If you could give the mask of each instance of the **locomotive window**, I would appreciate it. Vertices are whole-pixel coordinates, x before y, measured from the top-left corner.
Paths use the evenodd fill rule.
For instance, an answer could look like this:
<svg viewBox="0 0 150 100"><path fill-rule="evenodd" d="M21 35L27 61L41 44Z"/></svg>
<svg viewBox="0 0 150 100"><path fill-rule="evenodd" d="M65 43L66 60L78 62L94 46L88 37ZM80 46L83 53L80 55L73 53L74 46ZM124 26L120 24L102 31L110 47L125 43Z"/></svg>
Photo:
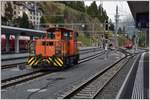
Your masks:
<svg viewBox="0 0 150 100"><path fill-rule="evenodd" d="M53 42L47 42L46 41L42 42L42 45L45 46L52 46L53 44Z"/></svg>
<svg viewBox="0 0 150 100"><path fill-rule="evenodd" d="M68 40L72 39L72 32L65 32L64 35L64 39Z"/></svg>
<svg viewBox="0 0 150 100"><path fill-rule="evenodd" d="M54 32L49 32L48 34L48 38L53 39L55 38L55 36Z"/></svg>
<svg viewBox="0 0 150 100"><path fill-rule="evenodd" d="M53 42L48 42L48 45L51 46L53 45Z"/></svg>
<svg viewBox="0 0 150 100"><path fill-rule="evenodd" d="M43 44L41 45L44 45L45 47L46 43L45 41L41 43Z"/></svg>

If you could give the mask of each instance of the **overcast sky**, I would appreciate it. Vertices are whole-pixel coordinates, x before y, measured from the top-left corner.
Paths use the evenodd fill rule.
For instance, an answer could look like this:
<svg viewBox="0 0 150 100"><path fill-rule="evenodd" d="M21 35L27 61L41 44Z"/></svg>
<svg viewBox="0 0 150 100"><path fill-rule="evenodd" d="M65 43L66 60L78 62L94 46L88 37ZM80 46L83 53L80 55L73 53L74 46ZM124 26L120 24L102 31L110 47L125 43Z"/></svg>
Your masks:
<svg viewBox="0 0 150 100"><path fill-rule="evenodd" d="M104 9L106 10L107 14L109 17L109 19L110 17L113 22L115 21L114 16L116 13L116 5L118 5L118 6L120 17L119 18L121 22L122 20L123 19L130 16L131 18L131 13L127 3L126 1L99 1L97 0L96 3L97 5L102 4ZM89 6L93 1L92 1L88 0L90 1L85 1L85 5Z"/></svg>

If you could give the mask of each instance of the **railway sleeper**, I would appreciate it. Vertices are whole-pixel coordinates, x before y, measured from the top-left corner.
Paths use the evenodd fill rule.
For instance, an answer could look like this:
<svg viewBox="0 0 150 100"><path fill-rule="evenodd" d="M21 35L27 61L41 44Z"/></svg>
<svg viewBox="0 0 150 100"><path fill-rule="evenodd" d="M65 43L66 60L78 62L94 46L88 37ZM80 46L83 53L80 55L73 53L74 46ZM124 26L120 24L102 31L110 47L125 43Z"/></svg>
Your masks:
<svg viewBox="0 0 150 100"><path fill-rule="evenodd" d="M93 82L89 84L88 84L77 92L78 93L72 94L74 95L70 98L76 98L80 99L84 98L89 99L87 98L91 99L95 97L104 87L108 82L109 84L109 82L117 73L117 71L118 73L120 69L128 62L128 58L125 59L115 65L110 69L102 75L96 78L96 80L93 80Z"/></svg>

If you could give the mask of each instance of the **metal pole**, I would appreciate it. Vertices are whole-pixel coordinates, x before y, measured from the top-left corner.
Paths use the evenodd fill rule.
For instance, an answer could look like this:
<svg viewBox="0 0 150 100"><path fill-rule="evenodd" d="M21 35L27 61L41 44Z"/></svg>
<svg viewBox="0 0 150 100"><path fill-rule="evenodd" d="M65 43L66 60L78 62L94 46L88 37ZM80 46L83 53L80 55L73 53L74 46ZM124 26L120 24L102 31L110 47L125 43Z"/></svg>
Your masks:
<svg viewBox="0 0 150 100"><path fill-rule="evenodd" d="M145 36L145 49L147 45L147 30L145 28L144 32Z"/></svg>
<svg viewBox="0 0 150 100"><path fill-rule="evenodd" d="M35 19L34 20L36 20L36 1L34 2L34 10L35 10L35 15L34 16L35 16ZM36 23L35 23L35 29L38 29L36 28L37 26L36 26ZM34 22L36 22L34 21Z"/></svg>
<svg viewBox="0 0 150 100"><path fill-rule="evenodd" d="M116 6L116 11L115 20L116 24L115 22L116 26L115 31L115 49L119 48L118 47L117 32L118 32L118 17L119 19L118 10L118 6Z"/></svg>
<svg viewBox="0 0 150 100"><path fill-rule="evenodd" d="M94 39L94 34L95 34L94 30L95 26L95 23L93 23L93 36L92 36ZM93 40L93 42L94 42L94 41ZM91 44L92 44L92 43L91 42Z"/></svg>
<svg viewBox="0 0 150 100"><path fill-rule="evenodd" d="M37 11L37 4L35 0L35 20L37 20L36 22L35 29L39 29L39 24L38 23L37 16L38 18Z"/></svg>

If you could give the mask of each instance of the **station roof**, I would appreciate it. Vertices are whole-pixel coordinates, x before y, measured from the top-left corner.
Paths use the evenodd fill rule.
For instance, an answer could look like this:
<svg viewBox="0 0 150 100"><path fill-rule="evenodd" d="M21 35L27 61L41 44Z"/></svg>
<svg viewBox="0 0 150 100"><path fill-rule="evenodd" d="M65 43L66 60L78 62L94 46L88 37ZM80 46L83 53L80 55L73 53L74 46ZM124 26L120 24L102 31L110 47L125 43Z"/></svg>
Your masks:
<svg viewBox="0 0 150 100"><path fill-rule="evenodd" d="M135 20L136 17L136 14L139 13L149 12L149 1L127 1L132 14Z"/></svg>
<svg viewBox="0 0 150 100"><path fill-rule="evenodd" d="M13 34L11 35L19 34L23 36L35 36L44 35L45 32L46 34L46 31L36 30L23 28L19 28L15 27L7 26L2 25L1 28L1 34Z"/></svg>
<svg viewBox="0 0 150 100"><path fill-rule="evenodd" d="M128 4L131 12L136 23L136 28L138 23L144 24L143 25L143 27L148 27L145 25L148 25L149 19L149 1L127 1Z"/></svg>

